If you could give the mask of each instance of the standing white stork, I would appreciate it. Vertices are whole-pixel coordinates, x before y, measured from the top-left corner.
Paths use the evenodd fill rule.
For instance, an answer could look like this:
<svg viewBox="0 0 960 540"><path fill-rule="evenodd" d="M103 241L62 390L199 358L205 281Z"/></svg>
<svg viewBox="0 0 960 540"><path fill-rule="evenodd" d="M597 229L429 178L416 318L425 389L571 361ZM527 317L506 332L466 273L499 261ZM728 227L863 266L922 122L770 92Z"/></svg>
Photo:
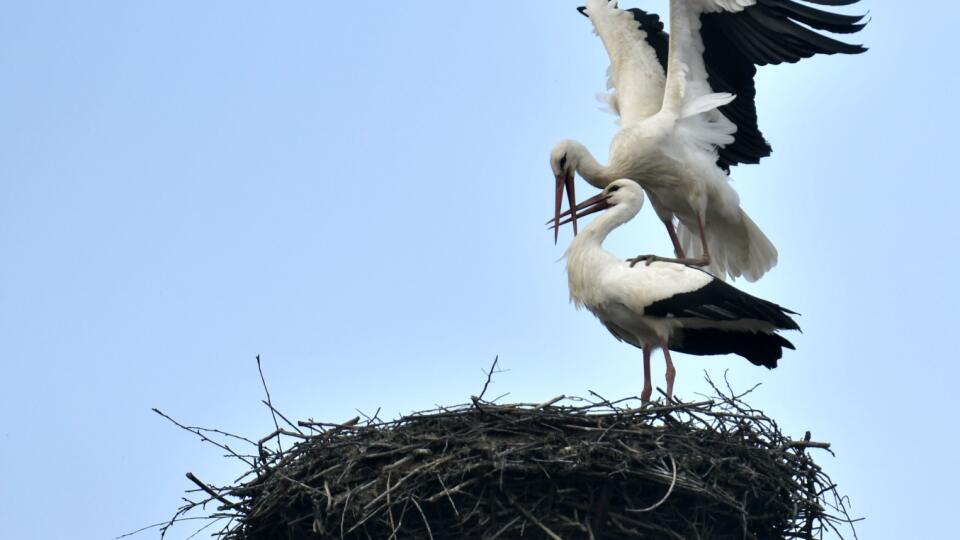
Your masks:
<svg viewBox="0 0 960 540"><path fill-rule="evenodd" d="M611 142L608 165L601 165L582 144L567 139L554 147L549 160L556 179L555 225L560 222L563 193L567 192L576 234L574 172L578 173L589 183L601 189L620 177L635 180L647 191L654 209L667 228L678 260L644 256L632 260L668 260L709 267L717 276L745 277L754 282L777 263L777 249L740 207L738 195L728 182L729 167L739 163L756 163L772 151L757 126L754 78L757 65L797 61L817 54L858 53L866 49L821 35L815 29L848 34L862 29L861 17L835 14L787 0L670 0L670 36L665 33L658 17L638 9L620 10L615 0L589 0L581 12L590 18L610 57L608 102L620 118L621 129ZM821 5L847 5L859 0L808 0ZM674 228L674 217L680 222L679 235Z"/></svg>
<svg viewBox="0 0 960 540"><path fill-rule="evenodd" d="M652 388L650 381L650 358L655 348L662 348L666 361L667 403L671 403L675 374L670 350L696 355L738 354L756 365L775 368L784 348L794 349L793 345L776 332L781 329L800 330L789 311L776 304L749 295L699 269L673 262L656 262L635 267L603 249L601 244L612 230L630 220L639 212L644 200L643 190L634 181L622 179L610 183L602 193L577 206L583 216L603 209L610 209L589 224L571 243L565 254L571 299L578 308L585 306L599 319L615 337L643 350L644 368L644 385L641 397L644 402L649 401Z"/></svg>

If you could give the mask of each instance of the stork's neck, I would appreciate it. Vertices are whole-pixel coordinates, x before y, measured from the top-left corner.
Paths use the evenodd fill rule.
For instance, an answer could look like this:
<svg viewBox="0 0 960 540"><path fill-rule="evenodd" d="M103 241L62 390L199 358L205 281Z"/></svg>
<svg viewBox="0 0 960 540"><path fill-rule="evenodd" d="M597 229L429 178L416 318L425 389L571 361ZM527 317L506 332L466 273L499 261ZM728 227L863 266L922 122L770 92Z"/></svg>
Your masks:
<svg viewBox="0 0 960 540"><path fill-rule="evenodd" d="M577 163L577 171L587 182L595 187L602 189L620 177L613 174L609 167L600 164L586 147L579 143L573 142L573 150Z"/></svg>
<svg viewBox="0 0 960 540"><path fill-rule="evenodd" d="M624 224L636 216L642 204L642 199L624 201L614 206L588 224L579 235L575 237L568 249L567 253L568 257L582 251L594 249L599 249L606 238L614 229Z"/></svg>
<svg viewBox="0 0 960 540"><path fill-rule="evenodd" d="M596 296L598 289L596 285L598 277L605 268L618 264L618 257L602 249L602 243L611 231L634 217L642 204L642 199L623 202L614 206L595 219L577 235L570 245L565 255L569 289L571 300L577 307L586 306L592 310L603 300Z"/></svg>

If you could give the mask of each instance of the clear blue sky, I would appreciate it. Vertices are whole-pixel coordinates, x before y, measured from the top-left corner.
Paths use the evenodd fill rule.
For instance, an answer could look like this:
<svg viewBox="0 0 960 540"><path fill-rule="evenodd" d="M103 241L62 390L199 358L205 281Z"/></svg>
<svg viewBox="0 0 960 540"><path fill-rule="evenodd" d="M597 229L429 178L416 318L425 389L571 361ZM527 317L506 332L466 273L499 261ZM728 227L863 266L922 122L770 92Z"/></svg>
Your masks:
<svg viewBox="0 0 960 540"><path fill-rule="evenodd" d="M170 516L187 484L188 469L215 483L232 479L238 467L149 412L155 406L184 421L256 436L270 430L253 358L261 353L276 403L290 417L341 420L382 407L384 416L465 400L483 384L482 371L498 353L505 369L491 391L529 402L565 394L635 395L641 388L641 353L613 340L592 316L569 305L561 251L543 225L553 206L548 151L560 138L576 137L602 157L616 126L593 100L605 81L606 54L571 2L246 2L0 1L0 336L4 384L0 397L0 521L6 539L106 539ZM952 1L929 1L922 8L888 0L864 1L874 20L857 39L872 47L867 56L819 58L800 65L763 69L759 82L761 123L776 152L760 166L738 167L734 177L744 205L780 248L780 265L760 282L743 288L802 312L803 333L777 370L768 373L736 358L678 357L678 393L685 398L704 390L703 369L742 388L762 382L752 401L780 420L787 432L833 442L838 458L820 457L862 517L861 539L938 538L955 529L957 363L952 338L957 332L956 138L958 69ZM608 243L624 257L669 247L649 209ZM643 3L665 12L666 1Z"/></svg>

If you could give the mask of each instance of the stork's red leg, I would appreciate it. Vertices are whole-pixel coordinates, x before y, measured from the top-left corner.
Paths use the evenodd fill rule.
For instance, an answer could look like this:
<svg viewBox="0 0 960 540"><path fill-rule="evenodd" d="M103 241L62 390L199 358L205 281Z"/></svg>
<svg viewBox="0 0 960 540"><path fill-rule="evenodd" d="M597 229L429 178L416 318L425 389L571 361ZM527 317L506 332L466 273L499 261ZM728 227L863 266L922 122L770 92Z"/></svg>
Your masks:
<svg viewBox="0 0 960 540"><path fill-rule="evenodd" d="M707 266L710 264L711 256L710 256L708 244L705 233L705 228L701 214L698 211L696 215L702 246L702 256L700 257L701 263L695 265L700 266Z"/></svg>
<svg viewBox="0 0 960 540"><path fill-rule="evenodd" d="M661 336L660 341L666 363L666 380L667 384L666 395L666 401L667 405L672 404L673 389L676 372L670 355L667 340Z"/></svg>
<svg viewBox="0 0 960 540"><path fill-rule="evenodd" d="M678 237L672 220L664 221L663 222L668 232L670 238L673 245L676 257L680 259L684 259L686 257L683 249L681 245Z"/></svg>
<svg viewBox="0 0 960 540"><path fill-rule="evenodd" d="M643 346L643 356L644 384L641 396L641 400L643 404L649 403L652 392L651 373L651 367L650 365L653 348L649 346Z"/></svg>

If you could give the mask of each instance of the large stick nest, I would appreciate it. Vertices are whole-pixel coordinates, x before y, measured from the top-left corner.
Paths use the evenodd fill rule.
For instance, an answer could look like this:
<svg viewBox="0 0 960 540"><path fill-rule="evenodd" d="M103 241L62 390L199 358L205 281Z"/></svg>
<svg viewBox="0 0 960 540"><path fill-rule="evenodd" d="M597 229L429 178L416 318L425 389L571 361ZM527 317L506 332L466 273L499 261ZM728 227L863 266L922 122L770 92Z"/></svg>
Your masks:
<svg viewBox="0 0 960 540"><path fill-rule="evenodd" d="M718 398L669 406L631 408L632 400L559 398L547 404L498 405L475 398L470 404L412 414L393 421L355 419L345 424L290 422L256 444L259 456L244 456L220 444L251 467L247 477L233 486L212 487L189 475L206 499L187 503L176 517L211 502L220 506L210 517L227 519L217 535L234 540L340 538L558 538L743 539L818 538L850 521L832 482L807 452L812 448L828 449L828 444L786 438L774 421L743 403L740 396L718 391ZM209 440L211 430L182 426ZM280 437L298 441L282 450Z"/></svg>

